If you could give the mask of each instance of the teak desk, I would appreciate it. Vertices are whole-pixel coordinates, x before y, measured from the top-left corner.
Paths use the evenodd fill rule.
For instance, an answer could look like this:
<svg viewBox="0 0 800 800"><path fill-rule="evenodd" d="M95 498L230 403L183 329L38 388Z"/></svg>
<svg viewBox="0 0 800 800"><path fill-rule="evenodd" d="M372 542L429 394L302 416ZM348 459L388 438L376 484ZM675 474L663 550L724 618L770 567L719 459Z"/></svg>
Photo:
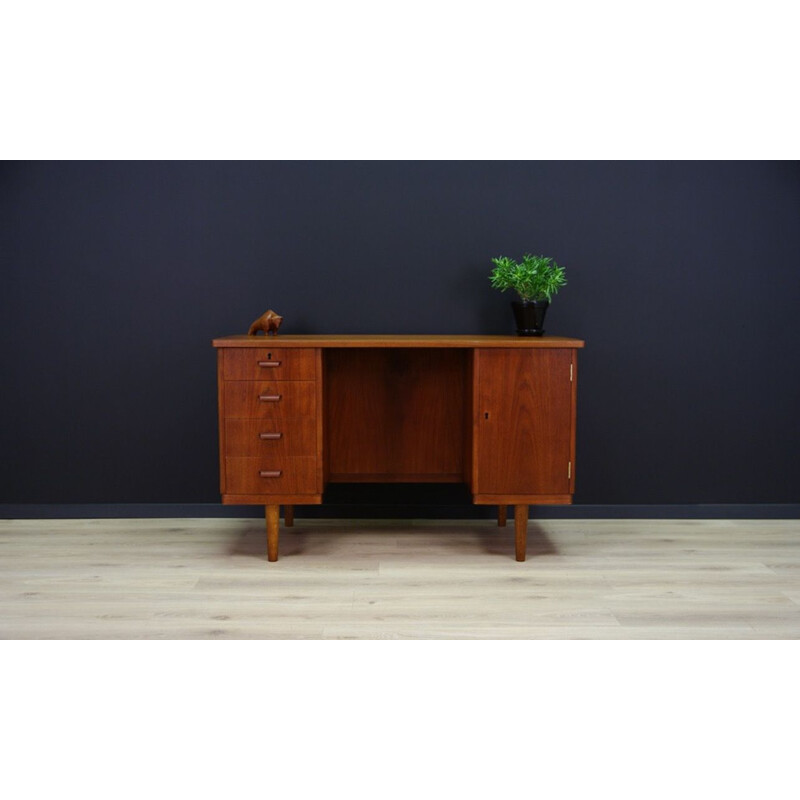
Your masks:
<svg viewBox="0 0 800 800"><path fill-rule="evenodd" d="M475 504L499 505L498 525L505 526L507 505L515 505L516 559L524 562L529 504L570 504L574 490L577 353L584 341L560 337L526 338L511 336L425 335L282 335L273 337L233 336L212 340L217 349L220 455L220 487L223 504L265 504L268 560L277 561L280 505L284 506L285 525L292 526L294 504L320 504L325 486L333 482L460 482L467 483Z"/></svg>

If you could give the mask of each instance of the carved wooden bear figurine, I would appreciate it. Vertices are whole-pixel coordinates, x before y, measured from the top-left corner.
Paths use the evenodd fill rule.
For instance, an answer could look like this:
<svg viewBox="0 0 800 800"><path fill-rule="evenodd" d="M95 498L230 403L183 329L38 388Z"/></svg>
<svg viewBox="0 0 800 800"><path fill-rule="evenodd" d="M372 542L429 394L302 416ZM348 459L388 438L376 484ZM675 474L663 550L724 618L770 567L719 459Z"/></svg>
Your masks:
<svg viewBox="0 0 800 800"><path fill-rule="evenodd" d="M259 331L263 331L266 336L272 333L276 335L284 317L277 315L273 310L268 310L259 318L252 323L248 331L248 335L254 335Z"/></svg>

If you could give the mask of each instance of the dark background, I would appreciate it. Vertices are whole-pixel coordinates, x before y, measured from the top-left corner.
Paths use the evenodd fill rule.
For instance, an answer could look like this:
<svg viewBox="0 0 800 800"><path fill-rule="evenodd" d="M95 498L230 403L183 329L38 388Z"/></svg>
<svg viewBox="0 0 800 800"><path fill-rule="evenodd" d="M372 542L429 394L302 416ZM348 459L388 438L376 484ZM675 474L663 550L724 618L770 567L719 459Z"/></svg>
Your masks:
<svg viewBox="0 0 800 800"><path fill-rule="evenodd" d="M580 353L576 504L796 504L800 479L800 374L797 351L800 304L800 166L787 162L310 162L33 162L0 166L2 363L0 399L0 504L218 503L215 336L246 332L249 323L269 307L285 315L284 333L514 333L509 295L492 290L487 279L492 256L542 252L566 267L568 281L547 312L547 333L585 338L588 346ZM429 486L396 501L461 504L458 487ZM354 501L380 497L379 487L340 487Z"/></svg>

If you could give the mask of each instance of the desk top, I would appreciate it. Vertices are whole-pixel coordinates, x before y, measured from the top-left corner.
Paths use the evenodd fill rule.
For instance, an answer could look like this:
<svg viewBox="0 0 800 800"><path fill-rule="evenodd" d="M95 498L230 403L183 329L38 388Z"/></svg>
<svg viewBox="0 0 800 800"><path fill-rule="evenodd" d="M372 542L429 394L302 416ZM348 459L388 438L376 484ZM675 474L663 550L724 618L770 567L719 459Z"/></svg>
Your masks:
<svg viewBox="0 0 800 800"><path fill-rule="evenodd" d="M490 335L364 335L277 335L269 336L259 335L239 335L216 338L212 343L215 348L236 347L293 347L338 348L584 348L584 340L555 336L529 337Z"/></svg>

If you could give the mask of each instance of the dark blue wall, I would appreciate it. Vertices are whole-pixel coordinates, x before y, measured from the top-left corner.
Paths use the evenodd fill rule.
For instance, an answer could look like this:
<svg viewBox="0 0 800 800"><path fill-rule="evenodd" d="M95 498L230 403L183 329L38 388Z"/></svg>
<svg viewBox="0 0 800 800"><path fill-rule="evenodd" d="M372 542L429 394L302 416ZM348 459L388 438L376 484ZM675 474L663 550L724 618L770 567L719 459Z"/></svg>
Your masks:
<svg viewBox="0 0 800 800"><path fill-rule="evenodd" d="M547 332L587 339L580 361L576 503L793 503L800 497L800 371L797 352L800 305L800 170L796 163L367 162L361 163L6 163L0 167L2 371L0 398L0 503L197 503L218 501L214 336L243 332L268 306L284 314L286 333L513 333L509 296L492 291L487 279L491 256L531 251L553 256L567 268L568 283L548 311Z"/></svg>

